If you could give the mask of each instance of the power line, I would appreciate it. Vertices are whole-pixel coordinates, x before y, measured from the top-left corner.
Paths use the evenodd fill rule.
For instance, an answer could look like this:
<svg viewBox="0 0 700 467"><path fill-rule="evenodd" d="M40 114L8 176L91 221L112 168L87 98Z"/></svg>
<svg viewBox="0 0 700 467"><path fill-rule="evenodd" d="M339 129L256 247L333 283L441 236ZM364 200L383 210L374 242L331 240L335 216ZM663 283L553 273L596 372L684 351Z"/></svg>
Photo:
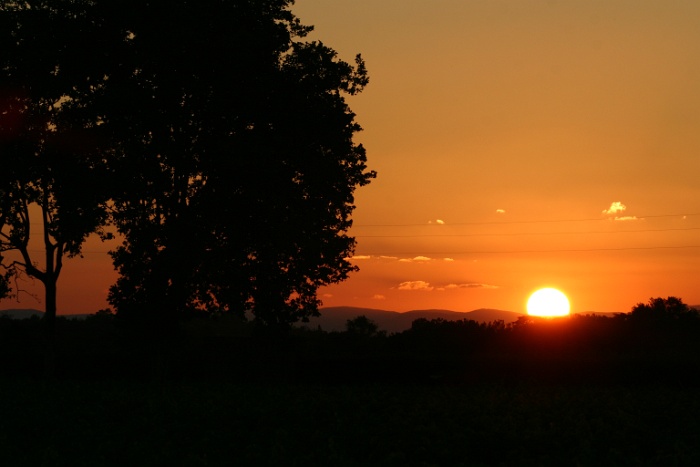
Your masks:
<svg viewBox="0 0 700 467"><path fill-rule="evenodd" d="M543 220L511 221L455 222L441 224L437 223L416 223L394 224L354 224L352 228L377 227L402 227L433 226L437 227L471 225L498 225L521 224L559 223L572 222L591 222L610 221L615 219L613 218L581 218L577 219L565 219ZM700 216L700 213L688 213L686 214L666 214L639 216L633 216L639 220L653 218L684 217Z"/></svg>
<svg viewBox="0 0 700 467"><path fill-rule="evenodd" d="M506 233L481 233L459 234L427 234L405 235L355 235L356 238L413 238L436 237L472 237L505 236L546 235L573 235L606 234L631 233L658 232L687 231L695 231L700 230L700 227L692 227L688 228L647 229L609 231L576 231L554 232L528 232Z"/></svg>
<svg viewBox="0 0 700 467"><path fill-rule="evenodd" d="M437 252L414 251L392 252L391 255L411 255L415 254L430 255L452 255L505 254L519 254L542 253L558 253L581 252L625 251L632 250L649 250L672 249L689 249L700 248L700 245L683 245L679 246L661 246L639 247L594 248L584 249L566 249L544 250L521 250L499 251L485 251L477 250L465 251ZM379 254L364 253L363 255L355 255L358 256L389 256L385 253Z"/></svg>

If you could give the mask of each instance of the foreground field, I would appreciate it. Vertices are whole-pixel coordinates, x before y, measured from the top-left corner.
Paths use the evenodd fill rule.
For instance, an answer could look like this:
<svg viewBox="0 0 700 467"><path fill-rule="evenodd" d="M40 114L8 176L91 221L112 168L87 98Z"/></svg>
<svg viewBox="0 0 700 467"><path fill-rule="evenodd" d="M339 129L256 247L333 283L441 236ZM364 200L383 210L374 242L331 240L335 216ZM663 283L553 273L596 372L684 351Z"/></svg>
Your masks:
<svg viewBox="0 0 700 467"><path fill-rule="evenodd" d="M584 317L560 321L480 324L475 322L416 321L410 330L393 336L378 331L368 322L357 321L342 334L303 329L280 332L226 320L192 320L178 327L129 328L106 316L82 321L59 320L55 341L46 340L39 320L0 320L0 461L1 465L56 466L106 465L397 466L700 465L700 316L686 321L637 321L620 318Z"/></svg>
<svg viewBox="0 0 700 467"><path fill-rule="evenodd" d="M381 465L385 466L532 465L700 465L700 403L695 390L664 386L650 387L564 386L531 384L509 385L297 385L218 383L77 382L73 381L34 382L14 380L0 384L0 448L4 465L89 466L110 465Z"/></svg>

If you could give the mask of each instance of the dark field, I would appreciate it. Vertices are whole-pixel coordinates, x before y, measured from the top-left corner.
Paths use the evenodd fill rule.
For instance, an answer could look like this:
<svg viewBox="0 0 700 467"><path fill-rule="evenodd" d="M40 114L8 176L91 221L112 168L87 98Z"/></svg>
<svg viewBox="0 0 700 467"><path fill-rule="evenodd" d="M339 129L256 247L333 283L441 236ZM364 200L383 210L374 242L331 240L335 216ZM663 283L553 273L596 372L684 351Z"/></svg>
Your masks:
<svg viewBox="0 0 700 467"><path fill-rule="evenodd" d="M193 321L169 333L148 335L119 328L109 318L79 322L60 321L52 360L43 349L39 321L0 321L0 453L2 465L191 465L448 466L471 465L700 465L700 341L695 325L672 326L665 330L632 327L609 320L589 320L510 327L463 322L422 322L400 335L338 333L298 330L284 334L261 333L232 322Z"/></svg>
<svg viewBox="0 0 700 467"><path fill-rule="evenodd" d="M700 410L696 389L661 387L570 387L532 384L526 385L311 385L164 383L46 382L4 381L0 390L0 450L5 465L338 465L675 465L700 465Z"/></svg>

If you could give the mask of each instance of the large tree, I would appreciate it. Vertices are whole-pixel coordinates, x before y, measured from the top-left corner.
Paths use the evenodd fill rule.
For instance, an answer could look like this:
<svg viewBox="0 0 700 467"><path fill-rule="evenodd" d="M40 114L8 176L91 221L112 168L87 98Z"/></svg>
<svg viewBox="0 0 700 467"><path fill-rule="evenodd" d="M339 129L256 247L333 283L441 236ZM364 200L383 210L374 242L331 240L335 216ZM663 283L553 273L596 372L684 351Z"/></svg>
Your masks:
<svg viewBox="0 0 700 467"><path fill-rule="evenodd" d="M319 303L316 293L320 286L343 280L354 268L348 261L355 243L347 234L354 205L354 190L375 176L366 166L365 150L352 139L360 128L344 97L361 91L368 81L364 64L359 55L353 65L338 59L334 51L319 42L304 42L309 30L290 11L293 0L113 1L103 0L32 0L24 2L0 1L0 52L2 108L2 203L3 250L16 249L22 258L10 264L10 272L20 269L43 282L47 291L47 316L55 316L55 288L64 255L79 255L83 240L103 224L107 207L125 243L112 254L120 277L108 297L121 315L177 316L196 310L252 314L263 323L287 324L316 313ZM40 269L30 255L30 206L41 209L46 268Z"/></svg>
<svg viewBox="0 0 700 467"><path fill-rule="evenodd" d="M354 239L347 234L354 205L354 189L368 183L375 174L367 169L365 150L352 139L360 128L344 97L361 91L368 81L363 61L358 55L353 65L343 61L323 43L304 41L311 28L302 26L290 10L292 0L207 0L164 2L120 2L118 10L103 14L124 37L110 49L114 68L109 73L99 105L104 108L105 124L118 144L111 165L121 187L114 193L114 219L125 243L112 254L120 277L110 293L110 301L121 315L180 315L196 310L254 315L261 322L284 325L318 313L318 287L345 279L354 268L347 259L354 250Z"/></svg>
<svg viewBox="0 0 700 467"><path fill-rule="evenodd" d="M88 2L58 0L49 2L35 1L0 1L0 254L3 272L0 293L9 294L10 276L24 274L41 282L45 290L45 319L52 325L56 315L57 282L62 269L64 258L79 255L84 241L89 235L100 231L107 217L104 207L104 193L100 188L98 173L102 170L105 149L101 143L100 118L89 110L90 97L99 89L94 80L96 70L91 68L89 61L78 52L97 27L87 13ZM38 259L35 255L37 245L43 245ZM29 242L40 236L36 245Z"/></svg>

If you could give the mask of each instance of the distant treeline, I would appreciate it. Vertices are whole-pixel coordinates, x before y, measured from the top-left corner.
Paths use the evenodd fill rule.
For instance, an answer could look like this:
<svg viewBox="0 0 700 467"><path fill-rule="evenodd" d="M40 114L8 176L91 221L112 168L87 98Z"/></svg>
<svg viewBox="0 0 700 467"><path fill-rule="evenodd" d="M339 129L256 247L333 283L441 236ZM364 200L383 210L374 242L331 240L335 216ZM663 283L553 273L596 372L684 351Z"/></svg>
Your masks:
<svg viewBox="0 0 700 467"><path fill-rule="evenodd" d="M345 332L328 332L301 327L282 331L229 317L200 317L181 322L179 326L145 329L141 326L131 326L104 312L82 320L59 319L52 361L52 378L102 379L228 381L340 383L383 382L441 384L484 382L610 383L695 385L700 383L700 314L671 297L637 305L631 313L613 316L579 315L552 320L524 317L513 323L417 319L409 330L389 335L364 316L349 321ZM17 320L0 318L0 376L44 377L46 354L40 319Z"/></svg>

